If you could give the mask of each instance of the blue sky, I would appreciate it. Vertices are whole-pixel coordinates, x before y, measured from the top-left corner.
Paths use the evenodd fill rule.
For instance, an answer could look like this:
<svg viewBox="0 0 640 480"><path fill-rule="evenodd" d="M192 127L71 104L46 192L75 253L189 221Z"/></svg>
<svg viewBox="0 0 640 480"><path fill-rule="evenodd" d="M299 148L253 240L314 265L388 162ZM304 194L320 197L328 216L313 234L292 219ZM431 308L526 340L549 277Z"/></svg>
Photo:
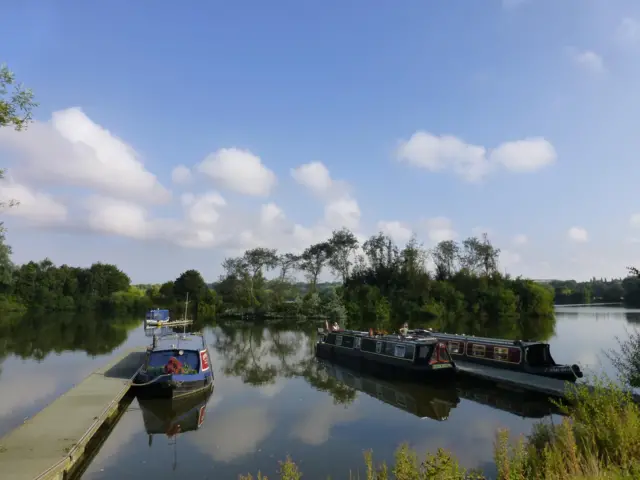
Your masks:
<svg viewBox="0 0 640 480"><path fill-rule="evenodd" d="M18 198L22 205L2 214L17 263L49 256L54 262L87 265L95 261L115 262L137 282L159 282L196 267L211 281L219 275L221 258L257 245L297 251L344 224L364 238L381 229L403 243L413 231L427 248L442 239L463 238L486 230L503 253L501 266L511 273L543 278L624 275L626 265L640 264L640 217L637 120L640 107L640 3L622 0L458 0L385 2L194 2L180 7L172 2L34 2L3 5L5 37L0 57L37 95L36 122L26 132L0 131L0 166L8 168L8 177L0 186L0 198Z"/></svg>

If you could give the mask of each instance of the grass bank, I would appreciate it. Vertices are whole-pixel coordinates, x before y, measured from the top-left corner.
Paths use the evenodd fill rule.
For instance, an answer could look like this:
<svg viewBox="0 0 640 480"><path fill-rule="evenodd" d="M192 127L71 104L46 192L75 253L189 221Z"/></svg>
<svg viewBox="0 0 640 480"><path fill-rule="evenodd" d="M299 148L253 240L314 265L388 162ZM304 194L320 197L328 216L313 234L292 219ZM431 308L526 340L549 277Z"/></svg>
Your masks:
<svg viewBox="0 0 640 480"><path fill-rule="evenodd" d="M514 442L509 440L509 432L505 430L497 431L494 447L494 456L498 480L630 480L640 478L640 408L633 401L630 394L608 380L598 380L594 392L580 386L560 407L567 416L558 426L543 421L536 424L531 434ZM479 471L470 471L462 468L453 455L441 448L435 453L427 453L422 460L408 445L404 444L397 449L393 465L376 464L371 451L364 452L364 467L354 472L346 472L343 478L369 480L477 480L489 478ZM304 476L290 457L280 464L279 475L280 480L299 480ZM269 480L259 473L255 476L240 476L240 480Z"/></svg>

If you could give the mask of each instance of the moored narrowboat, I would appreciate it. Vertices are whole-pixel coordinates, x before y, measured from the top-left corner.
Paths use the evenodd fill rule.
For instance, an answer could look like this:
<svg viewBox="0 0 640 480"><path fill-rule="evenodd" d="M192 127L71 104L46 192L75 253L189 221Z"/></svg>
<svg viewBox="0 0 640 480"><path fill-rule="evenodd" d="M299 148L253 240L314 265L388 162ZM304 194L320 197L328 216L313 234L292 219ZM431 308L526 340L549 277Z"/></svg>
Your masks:
<svg viewBox="0 0 640 480"><path fill-rule="evenodd" d="M204 391L210 387L214 379L208 350L202 333L179 334L175 333L160 337L154 336L153 346L148 347L145 362L133 383L139 397L178 398Z"/></svg>
<svg viewBox="0 0 640 480"><path fill-rule="evenodd" d="M408 331L409 336L415 338L434 338L447 344L449 353L456 361L460 361L481 364L499 368L514 370L536 375L570 381L575 381L584 375L578 365L560 365L555 362L550 352L550 347L548 343L480 337L452 334L417 329Z"/></svg>
<svg viewBox="0 0 640 480"><path fill-rule="evenodd" d="M145 327L153 327L160 326L164 323L170 322L170 313L168 309L152 309L147 312L145 318Z"/></svg>
<svg viewBox="0 0 640 480"><path fill-rule="evenodd" d="M341 361L356 367L368 366L378 370L394 370L420 377L433 377L452 376L455 372L455 364L448 352L446 343L429 337L410 339L392 335L372 335L367 332L344 330L323 333L316 345L316 355L320 358L336 361Z"/></svg>

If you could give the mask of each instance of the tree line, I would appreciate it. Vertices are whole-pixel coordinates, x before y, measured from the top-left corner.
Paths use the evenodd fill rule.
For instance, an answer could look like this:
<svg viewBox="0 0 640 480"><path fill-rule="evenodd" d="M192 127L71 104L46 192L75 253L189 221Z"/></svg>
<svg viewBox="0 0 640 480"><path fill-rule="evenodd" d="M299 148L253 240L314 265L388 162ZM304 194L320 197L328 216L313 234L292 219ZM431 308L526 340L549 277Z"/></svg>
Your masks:
<svg viewBox="0 0 640 480"><path fill-rule="evenodd" d="M640 308L640 274L636 268L630 267L628 276L624 278L600 279L593 278L585 282L578 282L574 280L554 280L549 283L554 290L555 299L556 303L561 305L572 304L613 303L621 303L629 307L636 308Z"/></svg>

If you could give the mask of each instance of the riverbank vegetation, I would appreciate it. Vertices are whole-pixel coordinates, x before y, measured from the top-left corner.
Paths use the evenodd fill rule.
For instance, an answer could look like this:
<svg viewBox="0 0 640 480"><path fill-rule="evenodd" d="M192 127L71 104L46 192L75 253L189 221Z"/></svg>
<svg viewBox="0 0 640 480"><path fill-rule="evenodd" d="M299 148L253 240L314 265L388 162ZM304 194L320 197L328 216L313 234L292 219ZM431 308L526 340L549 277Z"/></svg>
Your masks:
<svg viewBox="0 0 640 480"><path fill-rule="evenodd" d="M640 272L634 268L629 268L629 274L626 278L598 279L594 278L586 282L577 282L573 280L554 280L548 283L554 291L555 303L560 305L575 304L608 303L620 303L628 307L635 308L640 308Z"/></svg>
<svg viewBox="0 0 640 480"><path fill-rule="evenodd" d="M515 442L510 441L508 430L497 431L494 446L495 476L488 477L482 472L465 470L451 453L441 449L435 453L428 453L421 460L418 453L405 444L397 449L393 465L383 463L376 465L371 450L364 453L365 465L363 469L345 473L343 478L375 480L395 479L400 480L464 480L494 478L498 480L630 480L640 478L640 409L633 401L629 393L612 382L598 382L594 391L589 391L585 386L579 386L560 407L567 416L560 424L555 425L544 421L537 424L530 435ZM297 480L304 475L290 457L280 464L280 480ZM239 477L244 480L267 479L264 475Z"/></svg>

